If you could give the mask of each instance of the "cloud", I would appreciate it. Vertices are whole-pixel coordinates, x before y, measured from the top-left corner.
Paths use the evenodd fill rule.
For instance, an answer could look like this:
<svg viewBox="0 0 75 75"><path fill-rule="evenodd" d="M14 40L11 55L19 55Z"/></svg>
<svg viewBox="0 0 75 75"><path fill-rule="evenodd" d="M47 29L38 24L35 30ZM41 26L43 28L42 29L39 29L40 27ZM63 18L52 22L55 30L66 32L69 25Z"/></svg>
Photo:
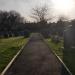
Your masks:
<svg viewBox="0 0 75 75"><path fill-rule="evenodd" d="M6 11L14 10L18 11L20 13L22 14L20 15L30 18L28 17L31 13L32 8L39 6L48 5L48 6L51 10L49 10L49 11L53 10L52 11L50 14L50 15L59 16L62 14L60 13L56 10L54 9L51 1L53 0L0 0L0 9L3 10L8 10ZM70 19L71 18L75 18L75 5L73 9L69 14L71 15L68 15ZM74 0L74 2L75 2L75 1ZM63 14L64 14L64 13L63 12ZM66 15L67 15L67 14L66 13Z"/></svg>

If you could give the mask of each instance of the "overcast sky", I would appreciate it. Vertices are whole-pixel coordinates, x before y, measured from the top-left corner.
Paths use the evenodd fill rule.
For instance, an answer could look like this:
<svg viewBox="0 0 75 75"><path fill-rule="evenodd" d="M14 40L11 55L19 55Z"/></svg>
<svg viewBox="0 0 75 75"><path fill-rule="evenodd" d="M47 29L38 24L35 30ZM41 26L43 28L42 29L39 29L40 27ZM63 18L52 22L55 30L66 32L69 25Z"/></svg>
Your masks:
<svg viewBox="0 0 75 75"><path fill-rule="evenodd" d="M66 10L61 11L60 9L54 8L54 6L52 2L52 0L0 0L0 10L8 10L6 11L14 10L18 11L22 16L29 18L28 16L30 16L31 10L31 9L36 7L39 6L48 5L48 8L52 8L52 10L50 10L51 12L49 16L51 15L55 16L59 17L57 16L64 15L70 18L75 18L75 5L73 5L73 8L69 11L64 11ZM55 5L55 7L56 7L56 6ZM59 11L58 12L58 10L59 10Z"/></svg>

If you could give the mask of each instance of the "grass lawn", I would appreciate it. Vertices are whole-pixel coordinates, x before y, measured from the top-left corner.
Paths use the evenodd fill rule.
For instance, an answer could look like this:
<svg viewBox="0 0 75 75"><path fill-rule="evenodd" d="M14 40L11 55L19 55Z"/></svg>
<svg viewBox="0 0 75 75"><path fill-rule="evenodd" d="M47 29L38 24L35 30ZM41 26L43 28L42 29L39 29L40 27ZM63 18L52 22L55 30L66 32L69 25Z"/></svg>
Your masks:
<svg viewBox="0 0 75 75"><path fill-rule="evenodd" d="M15 37L11 38L5 39L0 39L0 74L2 71L10 61L13 57L20 49L27 41L27 38L19 37Z"/></svg>
<svg viewBox="0 0 75 75"><path fill-rule="evenodd" d="M63 59L63 50L61 49L63 46L63 41L62 41L58 43L51 42L53 41L49 38L50 39L46 39L46 41L50 47L53 51L54 52L62 59Z"/></svg>

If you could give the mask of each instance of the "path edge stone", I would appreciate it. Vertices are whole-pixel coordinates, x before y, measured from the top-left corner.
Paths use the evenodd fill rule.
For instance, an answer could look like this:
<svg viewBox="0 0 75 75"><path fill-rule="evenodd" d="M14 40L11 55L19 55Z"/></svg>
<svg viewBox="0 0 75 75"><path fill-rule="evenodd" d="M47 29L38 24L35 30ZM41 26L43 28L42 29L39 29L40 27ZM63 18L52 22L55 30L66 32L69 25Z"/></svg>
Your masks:
<svg viewBox="0 0 75 75"><path fill-rule="evenodd" d="M66 65L58 55L53 51L52 52L52 48L49 47L49 45L44 38L43 40L48 47L50 49L51 49L51 51L56 57L59 61L65 68L69 73L71 75L73 74L71 72Z"/></svg>

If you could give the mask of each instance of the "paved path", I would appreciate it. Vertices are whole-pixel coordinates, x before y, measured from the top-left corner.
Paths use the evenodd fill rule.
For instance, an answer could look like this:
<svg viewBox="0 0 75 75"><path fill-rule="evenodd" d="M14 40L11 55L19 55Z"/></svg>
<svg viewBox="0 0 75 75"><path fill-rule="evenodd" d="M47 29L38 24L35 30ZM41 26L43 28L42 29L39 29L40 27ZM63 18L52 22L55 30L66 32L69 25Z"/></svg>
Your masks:
<svg viewBox="0 0 75 75"><path fill-rule="evenodd" d="M22 52L13 64L8 70L5 74L6 75L70 75L68 74L67 73L63 71L63 67L59 60L57 58L51 51L48 47L43 40L42 36L39 34L32 34L31 38L29 42L25 48L24 48Z"/></svg>

